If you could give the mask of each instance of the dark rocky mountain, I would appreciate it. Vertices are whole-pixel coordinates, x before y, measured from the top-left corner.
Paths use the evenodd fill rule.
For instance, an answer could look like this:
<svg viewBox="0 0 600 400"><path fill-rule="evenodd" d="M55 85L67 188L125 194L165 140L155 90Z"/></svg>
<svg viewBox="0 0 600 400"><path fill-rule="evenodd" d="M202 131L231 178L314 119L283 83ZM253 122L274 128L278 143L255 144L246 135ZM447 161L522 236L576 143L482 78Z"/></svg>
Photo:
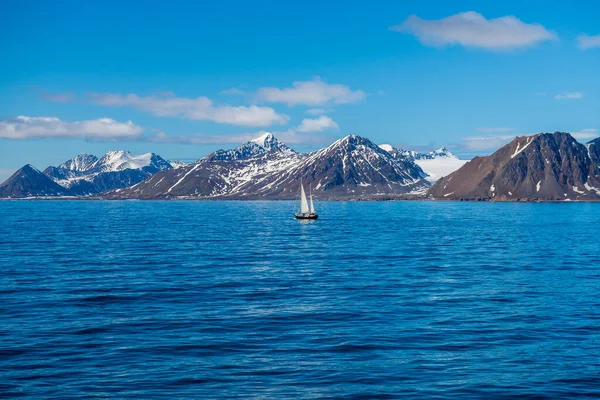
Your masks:
<svg viewBox="0 0 600 400"><path fill-rule="evenodd" d="M468 200L492 200L496 201L517 200L523 201L592 200L600 200L600 167L598 149L600 142L596 140L584 145L579 143L568 133L556 132L554 133L543 133L532 136L519 137L489 156L475 158L453 173L437 181L428 192L429 197L437 199Z"/></svg>
<svg viewBox="0 0 600 400"><path fill-rule="evenodd" d="M351 135L337 141L326 148L306 155L295 152L270 134L265 134L259 138L243 144L232 150L219 150L193 164L179 169L159 172L148 179L130 188L111 191L103 195L109 198L211 198L217 197L242 199L273 198L295 198L301 177L306 186L311 186L316 198L370 198L424 192L429 186L424 173L414 162L396 159L368 139Z"/></svg>
<svg viewBox="0 0 600 400"><path fill-rule="evenodd" d="M149 153L141 155L135 155L126 151L109 151L99 159L94 155L82 154L56 167L48 167L43 173L59 184L69 189L72 194L81 196L95 194L112 189L129 187L142 181L157 172L172 169L171 165L159 156L153 153Z"/></svg>
<svg viewBox="0 0 600 400"><path fill-rule="evenodd" d="M0 185L0 198L21 198L34 197L57 196L66 196L72 194L69 190L59 185L31 165L27 164L16 172L8 179Z"/></svg>

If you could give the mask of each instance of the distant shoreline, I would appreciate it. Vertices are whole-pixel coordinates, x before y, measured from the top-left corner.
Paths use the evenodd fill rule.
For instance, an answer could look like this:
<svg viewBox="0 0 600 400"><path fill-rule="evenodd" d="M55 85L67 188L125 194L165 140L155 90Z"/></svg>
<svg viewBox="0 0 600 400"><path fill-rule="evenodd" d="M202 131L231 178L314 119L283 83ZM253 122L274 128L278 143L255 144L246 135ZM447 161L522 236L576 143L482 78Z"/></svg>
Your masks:
<svg viewBox="0 0 600 400"><path fill-rule="evenodd" d="M115 198L93 197L82 197L75 196L71 197L39 197L17 198L0 198L0 201L104 201L158 201L162 202L175 201L220 201L243 202L271 201L275 202L282 201L298 201L294 198L237 198L221 197L199 198L189 197L167 198ZM563 200L541 199L532 200L512 199L499 200L487 199L438 199L413 196L407 197L399 196L397 197L375 198L336 198L320 199L314 198L318 202L356 202L409 201L421 202L425 201L430 202L451 202L474 203L577 203L598 203L600 200L593 199L579 200Z"/></svg>

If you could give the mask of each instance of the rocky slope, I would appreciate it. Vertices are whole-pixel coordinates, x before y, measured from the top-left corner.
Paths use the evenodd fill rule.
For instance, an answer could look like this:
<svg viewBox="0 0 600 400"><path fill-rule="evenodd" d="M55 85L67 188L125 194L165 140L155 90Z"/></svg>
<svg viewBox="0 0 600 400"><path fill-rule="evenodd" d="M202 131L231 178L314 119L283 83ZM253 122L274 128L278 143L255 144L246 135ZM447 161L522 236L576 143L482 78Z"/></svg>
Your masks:
<svg viewBox="0 0 600 400"><path fill-rule="evenodd" d="M599 140L593 141L585 145L578 143L569 133L555 132L515 138L513 141L489 156L475 158L453 173L437 181L428 192L429 198L460 200L491 200L495 201L518 200L522 201L567 200L600 200L600 167Z"/></svg>
<svg viewBox="0 0 600 400"><path fill-rule="evenodd" d="M57 196L66 196L71 194L69 190L59 185L50 179L40 171L28 164L15 172L10 178L0 185L0 198L21 198L34 197Z"/></svg>
<svg viewBox="0 0 600 400"><path fill-rule="evenodd" d="M598 138L587 143L586 145L590 159L596 166L600 168L600 138Z"/></svg>
<svg viewBox="0 0 600 400"><path fill-rule="evenodd" d="M351 135L337 141L324 149L305 155L296 152L277 140L272 134L265 134L259 138L243 144L234 149L217 151L191 165L179 169L160 172L131 188L111 191L104 195L109 198L235 198L239 199L274 198L295 198L301 177L307 187L311 185L316 198L366 198L424 192L429 186L424 173L414 162L396 159L366 138Z"/></svg>

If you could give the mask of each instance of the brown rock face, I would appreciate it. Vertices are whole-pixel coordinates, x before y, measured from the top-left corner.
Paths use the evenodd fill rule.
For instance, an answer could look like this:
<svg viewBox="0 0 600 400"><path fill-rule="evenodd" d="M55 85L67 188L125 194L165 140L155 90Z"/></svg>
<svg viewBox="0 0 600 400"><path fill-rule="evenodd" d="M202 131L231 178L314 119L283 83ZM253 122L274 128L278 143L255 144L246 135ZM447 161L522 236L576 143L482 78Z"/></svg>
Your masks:
<svg viewBox="0 0 600 400"><path fill-rule="evenodd" d="M31 165L27 164L12 175L10 178L0 185L0 198L17 198L34 197L57 196L63 196L71 194L68 189L59 185Z"/></svg>
<svg viewBox="0 0 600 400"><path fill-rule="evenodd" d="M585 145L578 143L569 133L555 132L517 138L488 157L477 157L452 174L439 180L428 192L428 196L436 199L459 200L525 201L570 200L600 200L600 142L596 140Z"/></svg>

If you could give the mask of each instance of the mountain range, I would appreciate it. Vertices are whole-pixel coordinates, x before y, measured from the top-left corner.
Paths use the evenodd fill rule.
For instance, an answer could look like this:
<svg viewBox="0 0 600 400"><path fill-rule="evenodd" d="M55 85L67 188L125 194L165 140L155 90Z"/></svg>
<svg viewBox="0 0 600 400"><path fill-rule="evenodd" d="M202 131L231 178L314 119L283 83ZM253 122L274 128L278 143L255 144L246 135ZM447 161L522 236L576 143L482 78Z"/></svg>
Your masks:
<svg viewBox="0 0 600 400"><path fill-rule="evenodd" d="M350 135L336 141L326 148L307 154L299 153L277 140L271 133L266 134L230 150L219 150L184 168L159 172L143 182L126 189L119 189L103 194L109 198L218 198L253 199L290 199L296 197L300 180L313 191L316 197L323 199L362 198L374 198L410 194L424 193L430 185L425 179L426 175L420 167L410 160L398 159L369 140L361 136Z"/></svg>
<svg viewBox="0 0 600 400"><path fill-rule="evenodd" d="M566 132L555 132L519 137L489 156L475 158L470 161L460 160L444 147L426 154L404 150L386 144L377 145L365 137L349 135L320 150L305 154L295 151L269 133L230 149L216 151L191 164L167 161L153 153L137 156L125 151L112 151L99 158L92 155L82 154L56 167L49 167L42 172L27 164L0 186L0 197L9 198L67 196L85 196L93 198L122 199L295 199L301 180L318 199L367 199L418 198L449 200L517 201L600 200L600 138L583 145Z"/></svg>
<svg viewBox="0 0 600 400"><path fill-rule="evenodd" d="M170 163L154 153L149 153L141 155L134 155L129 152L121 150L117 151L110 151L100 158L87 154L81 154L57 166L49 166L42 172L28 164L16 172L4 183L0 187L0 197L18 198L36 196L87 196L118 188L124 188L140 182L157 172L175 168ZM178 168L183 165L179 162L174 163Z"/></svg>

